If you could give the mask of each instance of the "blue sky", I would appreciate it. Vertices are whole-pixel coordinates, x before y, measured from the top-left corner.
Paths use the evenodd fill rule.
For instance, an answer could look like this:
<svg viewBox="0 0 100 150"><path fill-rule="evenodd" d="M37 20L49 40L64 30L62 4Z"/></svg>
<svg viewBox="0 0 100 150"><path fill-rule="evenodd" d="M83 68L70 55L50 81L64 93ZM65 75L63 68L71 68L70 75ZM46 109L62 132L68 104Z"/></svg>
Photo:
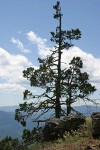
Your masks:
<svg viewBox="0 0 100 150"><path fill-rule="evenodd" d="M56 2L56 0L26 0L0 0L0 106L11 105L17 105L22 102L23 96L23 92L26 88L30 88L28 83L22 76L22 71L29 66L33 66L37 67L38 63L37 58L47 56L45 55L50 51L48 50L54 46L50 41L51 36L49 31L55 31L55 27L58 25L56 20L53 19L53 12L54 14L53 6ZM100 40L100 28L99 30L100 24L100 0L93 0L95 1L87 0L82 1L80 0L61 0L61 4L63 16L62 25L63 29L68 30L74 28L79 28L82 33L82 38L78 41L73 43L76 45L70 50L68 52L64 51L64 55L62 57L63 61L68 61L74 56L80 56L84 63L84 70L88 72L90 76L90 82L95 85L98 90L93 98L100 99ZM35 93L38 90L33 89Z"/></svg>

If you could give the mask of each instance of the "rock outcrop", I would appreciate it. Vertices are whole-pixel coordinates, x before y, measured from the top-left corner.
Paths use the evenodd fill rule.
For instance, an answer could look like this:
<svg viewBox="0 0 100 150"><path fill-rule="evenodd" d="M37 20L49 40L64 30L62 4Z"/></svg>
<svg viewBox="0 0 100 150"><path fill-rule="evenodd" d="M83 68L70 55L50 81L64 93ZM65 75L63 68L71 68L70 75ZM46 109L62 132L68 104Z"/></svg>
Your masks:
<svg viewBox="0 0 100 150"><path fill-rule="evenodd" d="M72 130L76 130L79 129L79 126L85 123L85 117L84 117L81 115L72 114L68 116L67 116L62 119L54 118L53 119L49 119L46 123L43 130L43 136L45 141L54 140L58 139L59 137L62 138L63 138L63 136L65 132L66 131L71 133Z"/></svg>
<svg viewBox="0 0 100 150"><path fill-rule="evenodd" d="M65 130L71 132L71 130L78 130L80 125L81 125L85 123L85 117L82 115L75 114L71 114L68 116L64 117L64 118L63 122Z"/></svg>
<svg viewBox="0 0 100 150"><path fill-rule="evenodd" d="M95 112L91 115L92 121L92 134L93 138L100 138L100 112Z"/></svg>
<svg viewBox="0 0 100 150"><path fill-rule="evenodd" d="M58 139L59 137L63 137L63 132L64 134L61 120L57 118L52 118L54 119L49 119L46 123L43 129L43 137L45 141L49 141Z"/></svg>

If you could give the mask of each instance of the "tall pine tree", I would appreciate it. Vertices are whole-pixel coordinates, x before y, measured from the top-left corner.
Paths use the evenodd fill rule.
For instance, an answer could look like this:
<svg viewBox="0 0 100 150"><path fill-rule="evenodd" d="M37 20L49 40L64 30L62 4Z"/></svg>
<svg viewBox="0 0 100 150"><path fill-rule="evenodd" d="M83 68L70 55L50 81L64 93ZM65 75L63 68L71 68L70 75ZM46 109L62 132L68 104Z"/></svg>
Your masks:
<svg viewBox="0 0 100 150"><path fill-rule="evenodd" d="M63 30L62 29L62 18L63 14L61 12L61 8L60 3L58 0L55 6L53 6L53 7L55 11L54 18L58 21L58 25L55 32L51 32L52 37L51 41L55 43L55 47L49 51L52 53L45 58L44 59L38 58L38 60L40 64L38 69L31 67L23 71L23 76L29 80L31 88L32 87L36 87L41 88L42 93L36 95L28 90L25 90L24 94L24 98L25 102L24 103L19 105L20 107L16 111L15 119L19 121L20 123L24 125L26 124L26 120L29 116L33 115L34 116L37 112L38 116L34 119L38 119L43 115L49 111L53 109L56 118L60 118L62 111L63 111L61 106L64 104L68 107L68 113L69 115L70 111L72 100L71 101L72 96L68 99L69 98L64 98L73 90L70 90L71 86L70 88L66 87L69 86L67 82L68 78L66 74L71 71L64 69L61 68L62 63L61 58L64 49L68 50L69 48L73 46L72 41L73 40L77 40L81 38L81 33L79 29ZM33 99L33 102L30 103L26 101L29 99ZM64 103L62 101L63 97L64 99ZM69 105L67 104L70 103Z"/></svg>

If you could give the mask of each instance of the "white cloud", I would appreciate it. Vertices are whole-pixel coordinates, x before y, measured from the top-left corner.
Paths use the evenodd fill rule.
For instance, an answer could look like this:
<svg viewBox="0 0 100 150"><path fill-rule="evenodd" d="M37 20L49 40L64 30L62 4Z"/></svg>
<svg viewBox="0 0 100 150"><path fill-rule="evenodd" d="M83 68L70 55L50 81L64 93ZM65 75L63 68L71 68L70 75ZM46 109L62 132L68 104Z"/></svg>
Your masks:
<svg viewBox="0 0 100 150"><path fill-rule="evenodd" d="M3 79L8 81L8 83L21 83L26 80L22 77L22 72L26 66L32 65L31 62L28 61L26 57L19 55L15 55L15 56L10 54L5 50L1 48L0 51L0 77ZM92 54L84 52L84 51L77 47L73 47L68 50L63 50L62 58L62 62L65 62L66 64L63 63L63 66L61 67L66 67L70 61L74 56L78 56L82 58L84 67L84 71L85 71L89 74L90 78L90 82L96 86L96 88L100 88L100 58L95 58ZM27 37L29 41L30 41L34 44L36 44L39 51L39 53L40 57L44 57L50 54L50 49L53 49L54 47L53 48L49 48L46 44L47 40L40 37L32 31L31 31L27 33ZM23 47L23 46L19 41L12 38L13 43L20 45L19 46L19 47Z"/></svg>
<svg viewBox="0 0 100 150"><path fill-rule="evenodd" d="M100 58L95 58L92 54L84 52L84 51L77 47L73 47L68 50L69 51L64 50L63 53L62 57L62 61L66 62L68 64L73 57L75 56L75 57L77 56L81 57L81 58L83 62L83 70L89 74L90 82L94 84L96 87L96 88L100 88L100 64L99 66L100 62Z"/></svg>
<svg viewBox="0 0 100 150"><path fill-rule="evenodd" d="M28 40L32 42L32 43L37 45L39 51L39 55L42 57L44 57L50 54L50 48L46 45L47 39L43 39L36 34L32 31L31 30L28 34L27 32L27 36Z"/></svg>
<svg viewBox="0 0 100 150"><path fill-rule="evenodd" d="M89 75L91 83L95 85L97 87L95 88L100 88L100 64L99 66L100 62L100 58L95 58L92 54L84 52L84 51L77 47L73 47L68 50L65 50L64 48L62 56L62 62L65 62L66 64L63 63L63 66L61 67L66 67L70 61L74 56L78 56L82 58L84 67L84 71L86 71ZM42 57L44 57L50 54L50 49L54 49L53 48L49 48L46 44L46 41L48 40L44 39L43 39L36 34L32 31L31 30L28 34L27 32L27 36L28 40L32 42L32 43L37 45L39 51L39 55Z"/></svg>
<svg viewBox="0 0 100 150"><path fill-rule="evenodd" d="M17 92L15 91L19 92L23 92L25 89L25 88L18 84L11 83L13 84L7 83L2 83L4 84L0 84L0 91L4 91L9 92L7 91Z"/></svg>
<svg viewBox="0 0 100 150"><path fill-rule="evenodd" d="M17 49L18 47L21 51L21 52L25 53L29 53L32 52L28 49L25 49L25 48L23 44L19 39L15 39L13 36L11 39L11 42L17 46Z"/></svg>
<svg viewBox="0 0 100 150"><path fill-rule="evenodd" d="M1 81L0 85L0 89L6 89L16 91L23 89L22 90L24 89L23 84L24 82L25 84L26 80L27 79L23 78L22 71L26 68L33 65L32 64L29 60L28 62L28 60L25 56L19 55L12 55L2 48L0 48L0 83Z"/></svg>

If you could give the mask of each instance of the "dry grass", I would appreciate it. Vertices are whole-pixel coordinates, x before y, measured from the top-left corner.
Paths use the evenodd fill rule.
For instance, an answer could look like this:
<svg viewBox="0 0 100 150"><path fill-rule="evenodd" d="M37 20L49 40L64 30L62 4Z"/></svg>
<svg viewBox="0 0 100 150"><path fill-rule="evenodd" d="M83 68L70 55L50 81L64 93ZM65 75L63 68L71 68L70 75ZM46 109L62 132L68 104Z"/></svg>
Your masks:
<svg viewBox="0 0 100 150"><path fill-rule="evenodd" d="M88 146L92 146L91 147L95 148L95 150L100 150L100 140L96 140L87 138L80 138L79 140L70 142L68 143L65 141L61 142L63 141L57 142L57 141L54 143L46 143L42 145L37 145L37 147L34 147L30 150L86 150L87 145Z"/></svg>

